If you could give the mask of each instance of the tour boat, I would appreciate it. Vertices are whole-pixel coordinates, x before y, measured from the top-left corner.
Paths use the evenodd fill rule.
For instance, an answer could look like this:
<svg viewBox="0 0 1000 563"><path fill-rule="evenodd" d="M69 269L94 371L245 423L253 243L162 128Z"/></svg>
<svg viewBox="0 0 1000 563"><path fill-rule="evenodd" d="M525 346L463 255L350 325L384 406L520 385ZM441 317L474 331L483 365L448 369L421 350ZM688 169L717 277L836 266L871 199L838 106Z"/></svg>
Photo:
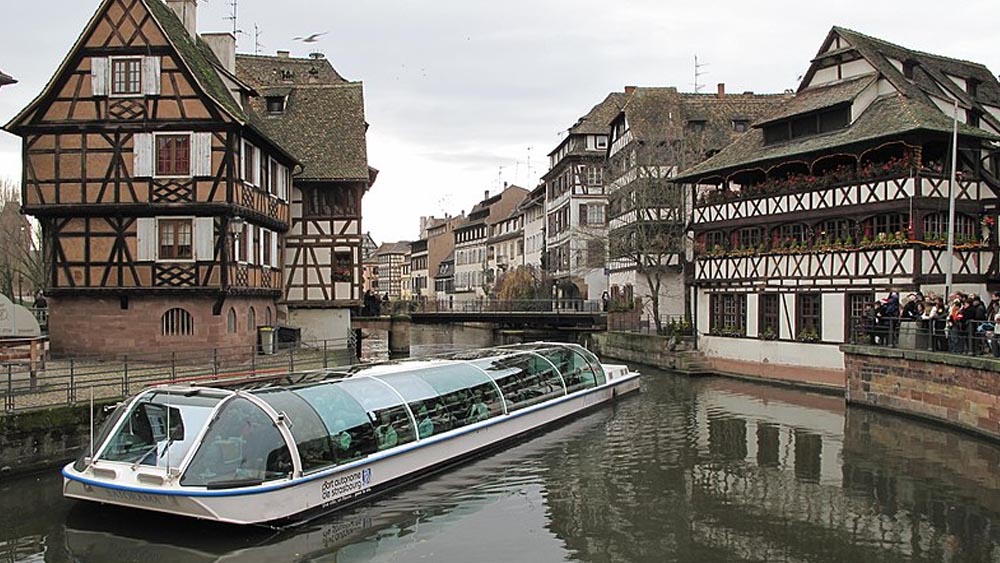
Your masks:
<svg viewBox="0 0 1000 563"><path fill-rule="evenodd" d="M574 415L639 388L639 374L622 365L601 364L596 356L579 345L558 343L536 343L463 352L446 357L357 366L347 370L320 370L289 377L295 382L234 389L175 385L152 387L121 403L104 423L91 448L80 460L63 468L64 495L68 497L235 524L284 524L342 507Z"/></svg>

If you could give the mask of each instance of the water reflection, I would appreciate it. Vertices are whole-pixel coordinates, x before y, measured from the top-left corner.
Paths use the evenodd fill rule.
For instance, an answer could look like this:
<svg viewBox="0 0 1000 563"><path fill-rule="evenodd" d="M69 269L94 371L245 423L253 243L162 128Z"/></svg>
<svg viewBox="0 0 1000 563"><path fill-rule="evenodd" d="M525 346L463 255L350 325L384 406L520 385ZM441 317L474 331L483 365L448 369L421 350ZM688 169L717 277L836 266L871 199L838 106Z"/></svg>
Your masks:
<svg viewBox="0 0 1000 563"><path fill-rule="evenodd" d="M861 562L1000 561L1000 472L1000 448L994 444L887 414L846 408L840 399L726 380L689 380L650 370L642 394L475 462L441 473L369 503L295 529L280 532L243 530L61 500L57 475L10 482L0 488L0 560L91 561L336 561L584 561L593 563L683 561Z"/></svg>

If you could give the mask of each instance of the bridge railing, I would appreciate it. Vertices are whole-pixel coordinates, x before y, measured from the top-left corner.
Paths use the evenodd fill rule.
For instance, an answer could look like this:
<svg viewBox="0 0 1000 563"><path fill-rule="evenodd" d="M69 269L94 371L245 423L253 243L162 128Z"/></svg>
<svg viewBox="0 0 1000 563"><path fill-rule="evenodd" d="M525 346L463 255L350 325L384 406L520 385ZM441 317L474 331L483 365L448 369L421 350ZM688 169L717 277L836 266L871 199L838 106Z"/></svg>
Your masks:
<svg viewBox="0 0 1000 563"><path fill-rule="evenodd" d="M604 309L604 302L596 300L564 299L530 300L483 300L462 301L454 300L428 300L392 301L382 304L382 314L431 313L479 313L483 314L500 313L601 313Z"/></svg>

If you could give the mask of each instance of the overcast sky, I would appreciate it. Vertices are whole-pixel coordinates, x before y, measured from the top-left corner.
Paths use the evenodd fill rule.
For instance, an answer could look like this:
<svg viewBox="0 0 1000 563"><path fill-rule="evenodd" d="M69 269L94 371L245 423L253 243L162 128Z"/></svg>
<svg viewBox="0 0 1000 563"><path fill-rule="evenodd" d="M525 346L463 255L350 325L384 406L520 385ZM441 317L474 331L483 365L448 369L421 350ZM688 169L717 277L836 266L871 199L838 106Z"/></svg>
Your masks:
<svg viewBox="0 0 1000 563"><path fill-rule="evenodd" d="M995 0L970 0L951 16L939 2L848 0L803 3L797 0L686 2L655 0L361 0L239 0L239 19L241 52L253 52L253 25L259 26L262 54L285 48L302 57L312 49L323 51L344 77L365 82L369 162L382 173L364 202L364 226L379 242L417 237L419 215L466 212L489 190L495 192L504 181L532 188L547 168L547 154L560 142L560 134L611 91L620 91L625 85L693 87L695 54L705 65L700 80L710 92L722 81L729 92L779 92L795 87L832 25L840 25L915 49L979 62L1000 73L1000 49L996 41ZM42 89L98 5L100 0L4 1L0 11L0 69L21 81L0 91L0 122L6 123ZM201 32L227 30L230 0L200 2L199 27ZM0 131L0 176L20 177L20 140ZM316 32L329 32L311 49L291 38Z"/></svg>

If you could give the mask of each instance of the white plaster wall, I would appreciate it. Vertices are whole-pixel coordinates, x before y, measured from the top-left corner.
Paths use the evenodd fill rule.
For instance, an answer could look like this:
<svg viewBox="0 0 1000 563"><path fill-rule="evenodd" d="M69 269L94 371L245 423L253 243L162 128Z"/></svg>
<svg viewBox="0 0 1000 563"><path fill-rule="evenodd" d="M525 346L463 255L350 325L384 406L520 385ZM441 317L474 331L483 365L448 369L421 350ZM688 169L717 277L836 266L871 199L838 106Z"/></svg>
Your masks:
<svg viewBox="0 0 1000 563"><path fill-rule="evenodd" d="M837 66L833 66L821 69L820 69L814 74L813 78L810 82L809 86L815 86L825 84L837 80Z"/></svg>
<svg viewBox="0 0 1000 563"><path fill-rule="evenodd" d="M830 342L836 342L841 343L845 342L845 337L844 333L845 329L844 317L845 313L846 299L844 293L824 293L822 297L822 340Z"/></svg>
<svg viewBox="0 0 1000 563"><path fill-rule="evenodd" d="M843 78L847 78L871 73L875 71L875 70L867 60L863 59L858 59L841 65L842 69L841 74Z"/></svg>
<svg viewBox="0 0 1000 563"><path fill-rule="evenodd" d="M303 341L317 341L328 340L330 346L343 344L346 348L350 332L351 317L349 309L299 309L291 308L288 313L288 322L290 326L301 328Z"/></svg>
<svg viewBox="0 0 1000 563"><path fill-rule="evenodd" d="M855 99L852 105L852 122L856 121L878 96L878 86L877 81L871 84L862 91Z"/></svg>
<svg viewBox="0 0 1000 563"><path fill-rule="evenodd" d="M779 293L779 339L793 339L797 336L795 332L796 304L794 294L788 293Z"/></svg>
<svg viewBox="0 0 1000 563"><path fill-rule="evenodd" d="M880 78L877 83L878 85L878 95L880 96L892 94L897 92L897 90L893 84L889 80L882 78Z"/></svg>
<svg viewBox="0 0 1000 563"><path fill-rule="evenodd" d="M759 294L752 293L747 295L747 310L746 333L748 337L757 337L759 333Z"/></svg>
<svg viewBox="0 0 1000 563"><path fill-rule="evenodd" d="M844 369L843 355L840 351L838 345L779 341L765 341L704 335L699 337L699 348L708 357L715 357L733 360L770 364L840 370Z"/></svg>

